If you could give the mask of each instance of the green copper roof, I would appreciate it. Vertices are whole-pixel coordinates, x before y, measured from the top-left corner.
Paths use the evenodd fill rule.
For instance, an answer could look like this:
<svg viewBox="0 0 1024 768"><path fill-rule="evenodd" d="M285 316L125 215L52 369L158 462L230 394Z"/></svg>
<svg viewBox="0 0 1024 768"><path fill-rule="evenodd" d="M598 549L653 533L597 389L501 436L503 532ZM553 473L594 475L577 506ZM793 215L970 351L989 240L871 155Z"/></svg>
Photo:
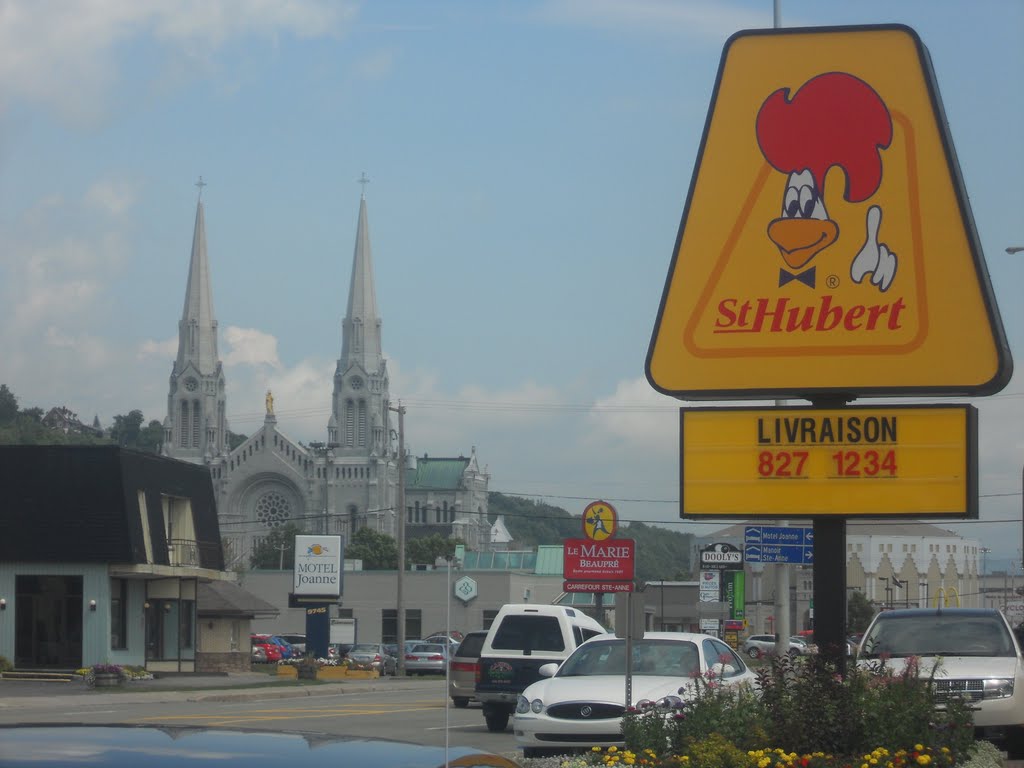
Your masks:
<svg viewBox="0 0 1024 768"><path fill-rule="evenodd" d="M417 458L417 465L415 469L407 469L406 474L406 488L441 489L451 490L458 489L461 485L463 473L471 460L463 457L455 458L424 458Z"/></svg>

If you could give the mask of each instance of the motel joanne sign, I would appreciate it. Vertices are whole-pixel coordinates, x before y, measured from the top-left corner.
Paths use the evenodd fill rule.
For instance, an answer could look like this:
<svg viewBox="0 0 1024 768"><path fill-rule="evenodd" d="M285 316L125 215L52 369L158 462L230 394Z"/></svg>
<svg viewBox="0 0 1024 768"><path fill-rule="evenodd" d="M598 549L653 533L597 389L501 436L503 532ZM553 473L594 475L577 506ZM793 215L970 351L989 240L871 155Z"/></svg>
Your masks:
<svg viewBox="0 0 1024 768"><path fill-rule="evenodd" d="M293 594L297 596L312 596L337 599L341 595L343 554L342 537L335 535L297 535L295 539L295 560L293 582Z"/></svg>

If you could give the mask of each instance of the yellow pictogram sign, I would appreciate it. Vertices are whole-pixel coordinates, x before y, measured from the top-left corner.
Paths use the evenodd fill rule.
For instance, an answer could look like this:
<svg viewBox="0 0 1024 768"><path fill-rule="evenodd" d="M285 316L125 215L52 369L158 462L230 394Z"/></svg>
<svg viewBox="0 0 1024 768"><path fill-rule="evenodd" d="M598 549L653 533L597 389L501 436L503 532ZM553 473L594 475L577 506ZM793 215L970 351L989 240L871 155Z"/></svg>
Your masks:
<svg viewBox="0 0 1024 768"><path fill-rule="evenodd" d="M583 516L583 523L584 533L587 538L598 541L610 538L617 532L617 512L611 504L603 501L596 501L589 504L585 509Z"/></svg>
<svg viewBox="0 0 1024 768"><path fill-rule="evenodd" d="M726 45L647 361L647 379L661 392L691 399L825 395L991 394L1006 385L1013 367L925 48L913 30L900 26L741 31Z"/></svg>

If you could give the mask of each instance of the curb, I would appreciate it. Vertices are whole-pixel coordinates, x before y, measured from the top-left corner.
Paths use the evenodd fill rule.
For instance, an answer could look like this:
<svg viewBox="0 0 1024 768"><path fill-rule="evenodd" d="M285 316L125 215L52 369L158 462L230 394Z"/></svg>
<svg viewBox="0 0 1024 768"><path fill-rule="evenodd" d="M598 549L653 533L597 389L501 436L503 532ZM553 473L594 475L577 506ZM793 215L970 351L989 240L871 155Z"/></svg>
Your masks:
<svg viewBox="0 0 1024 768"><path fill-rule="evenodd" d="M144 690L120 693L113 693L80 691L64 695L59 692L27 695L4 695L0 702L0 713L16 710L43 709L58 706L87 706L101 703L226 702L282 698L295 698L350 694L362 691L372 692L423 687L431 687L431 682L420 680L401 680L387 677L383 683L378 679L362 681L331 682L316 686L294 687L285 683L241 690L214 687L171 690Z"/></svg>

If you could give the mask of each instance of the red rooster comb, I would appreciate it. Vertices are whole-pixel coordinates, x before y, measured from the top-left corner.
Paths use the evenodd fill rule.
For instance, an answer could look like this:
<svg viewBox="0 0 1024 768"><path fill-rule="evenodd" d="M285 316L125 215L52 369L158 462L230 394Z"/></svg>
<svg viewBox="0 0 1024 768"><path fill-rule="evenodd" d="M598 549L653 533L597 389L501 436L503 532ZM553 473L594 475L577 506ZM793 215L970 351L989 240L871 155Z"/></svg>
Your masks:
<svg viewBox="0 0 1024 768"><path fill-rule="evenodd" d="M824 190L824 178L829 168L838 164L846 173L845 199L850 202L860 202L872 196L881 183L882 169L880 150L889 147L893 132L891 117L885 104L873 88L863 81L847 73L833 72L817 76L807 82L790 99L788 87L775 91L762 104L756 120L756 134L763 156L778 171L786 173L808 169L811 173L820 192Z"/></svg>

